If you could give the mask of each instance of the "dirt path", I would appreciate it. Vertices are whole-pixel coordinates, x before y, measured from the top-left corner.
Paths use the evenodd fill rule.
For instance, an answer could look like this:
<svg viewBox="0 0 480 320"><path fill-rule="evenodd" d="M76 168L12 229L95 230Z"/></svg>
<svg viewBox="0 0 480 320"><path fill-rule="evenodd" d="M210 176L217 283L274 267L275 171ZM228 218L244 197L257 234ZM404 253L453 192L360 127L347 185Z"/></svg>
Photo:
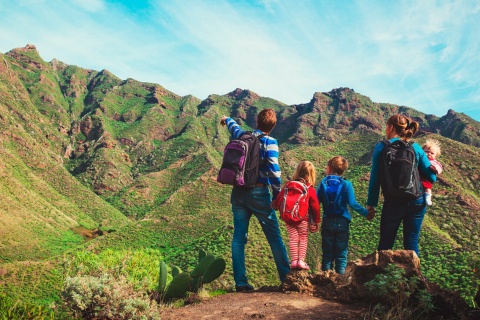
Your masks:
<svg viewBox="0 0 480 320"><path fill-rule="evenodd" d="M200 303L189 305L179 308L171 308L164 310L161 314L162 320L175 319L267 319L345 319L362 319L364 314L368 311L368 306L357 304L344 304L304 294L294 292L290 293L274 292L253 292L251 293L230 293L216 297Z"/></svg>

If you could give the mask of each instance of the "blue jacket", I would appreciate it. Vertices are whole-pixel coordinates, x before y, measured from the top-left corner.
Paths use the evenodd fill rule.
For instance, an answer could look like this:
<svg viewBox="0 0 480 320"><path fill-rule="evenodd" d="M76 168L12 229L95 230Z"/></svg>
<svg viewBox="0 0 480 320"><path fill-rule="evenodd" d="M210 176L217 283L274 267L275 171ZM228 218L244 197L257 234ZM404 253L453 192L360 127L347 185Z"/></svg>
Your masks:
<svg viewBox="0 0 480 320"><path fill-rule="evenodd" d="M378 142L375 147L372 158L372 162L369 185L368 194L367 205L374 207L378 205L379 194L380 190L380 183L379 170L380 172L379 162L381 154L385 146L382 142ZM436 176L434 172L430 169L430 162L427 156L421 147L421 146L414 142L412 146L416 154L416 159L419 170L421 176L432 182L436 182ZM388 140L391 142L393 142L400 139L398 137Z"/></svg>
<svg viewBox="0 0 480 320"><path fill-rule="evenodd" d="M353 186L351 182L345 179L344 180L345 186L345 190L339 195L341 196L340 201L340 206L343 212L342 212L341 216L345 218L349 221L353 220L352 219L348 209L347 204L355 211L360 214L366 217L368 213L368 211L356 201L356 198L354 192ZM317 188L317 196L318 200L322 203L323 207L323 215L322 215L324 219L330 216L325 209L326 204L326 200L321 191L321 184ZM321 183L326 180L329 177L327 176L323 178Z"/></svg>
<svg viewBox="0 0 480 320"><path fill-rule="evenodd" d="M275 200L276 196L280 193L281 185L281 172L278 160L279 150L277 140L270 136L266 135L259 138L260 144L260 156L262 160L266 158L266 161L261 161L261 164L259 168L259 175L257 181L258 183L262 183L266 185L271 185L272 189L272 199ZM232 118L227 118L225 122L230 133L233 139L237 139L247 130L243 130ZM253 131L253 134L258 136L264 133L259 130Z"/></svg>

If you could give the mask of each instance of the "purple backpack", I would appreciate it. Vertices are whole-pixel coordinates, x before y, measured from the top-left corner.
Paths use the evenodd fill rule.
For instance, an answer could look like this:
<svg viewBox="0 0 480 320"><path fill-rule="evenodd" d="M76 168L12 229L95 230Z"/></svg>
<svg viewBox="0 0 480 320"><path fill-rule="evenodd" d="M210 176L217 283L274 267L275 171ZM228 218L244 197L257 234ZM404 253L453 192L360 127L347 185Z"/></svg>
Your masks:
<svg viewBox="0 0 480 320"><path fill-rule="evenodd" d="M226 184L237 186L250 187L254 187L257 181L260 162L260 145L259 138L265 136L265 134L259 135L257 138L251 131L246 131L237 139L231 140L226 146L224 150L224 154L222 166L217 177L217 181Z"/></svg>

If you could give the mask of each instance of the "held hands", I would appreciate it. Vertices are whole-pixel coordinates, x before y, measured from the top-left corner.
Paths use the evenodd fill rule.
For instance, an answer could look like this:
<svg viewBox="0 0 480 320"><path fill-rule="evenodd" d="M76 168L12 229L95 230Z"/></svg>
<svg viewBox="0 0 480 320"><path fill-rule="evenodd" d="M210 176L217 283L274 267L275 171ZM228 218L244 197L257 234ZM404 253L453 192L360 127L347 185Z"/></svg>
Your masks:
<svg viewBox="0 0 480 320"><path fill-rule="evenodd" d="M223 115L220 121L220 124L223 126L227 125L226 124L226 120L228 117L224 115Z"/></svg>
<svg viewBox="0 0 480 320"><path fill-rule="evenodd" d="M367 220L370 221L375 217L375 208L371 206L368 206L367 204L366 208L368 211L368 213L366 217Z"/></svg>
<svg viewBox="0 0 480 320"><path fill-rule="evenodd" d="M310 223L309 226L309 231L312 233L314 233L318 231L319 229L319 224L315 223Z"/></svg>

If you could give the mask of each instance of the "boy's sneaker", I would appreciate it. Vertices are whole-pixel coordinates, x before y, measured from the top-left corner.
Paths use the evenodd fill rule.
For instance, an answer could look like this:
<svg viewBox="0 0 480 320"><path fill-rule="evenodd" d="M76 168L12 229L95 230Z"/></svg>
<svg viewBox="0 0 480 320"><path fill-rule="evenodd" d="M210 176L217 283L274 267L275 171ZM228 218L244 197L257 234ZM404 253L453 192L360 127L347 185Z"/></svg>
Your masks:
<svg viewBox="0 0 480 320"><path fill-rule="evenodd" d="M236 286L236 292L252 292L254 291L254 287L250 285L244 285L242 286Z"/></svg>
<svg viewBox="0 0 480 320"><path fill-rule="evenodd" d="M305 270L310 270L310 268L307 263L306 263L302 260L298 260L298 268Z"/></svg>
<svg viewBox="0 0 480 320"><path fill-rule="evenodd" d="M425 193L425 197L426 203L429 207L430 206L432 205L432 194L428 193Z"/></svg>
<svg viewBox="0 0 480 320"><path fill-rule="evenodd" d="M290 268L293 269L297 269L298 267L298 260L295 260L291 262Z"/></svg>

